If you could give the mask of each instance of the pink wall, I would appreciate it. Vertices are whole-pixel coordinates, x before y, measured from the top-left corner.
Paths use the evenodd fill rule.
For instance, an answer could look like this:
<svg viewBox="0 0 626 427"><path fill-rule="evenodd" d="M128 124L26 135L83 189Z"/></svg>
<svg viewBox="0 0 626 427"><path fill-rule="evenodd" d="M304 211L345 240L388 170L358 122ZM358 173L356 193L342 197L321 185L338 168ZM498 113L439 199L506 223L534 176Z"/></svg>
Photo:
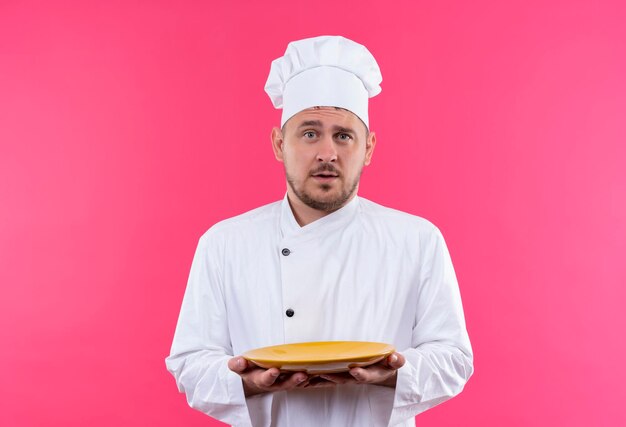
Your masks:
<svg viewBox="0 0 626 427"><path fill-rule="evenodd" d="M280 119L262 90L271 60L281 55L288 41L321 34L341 34L367 45L380 62L384 78L382 94L371 102L371 122L379 141L372 165L364 172L361 196L425 217L437 224L446 236L460 281L469 330L475 350L476 373L459 397L418 417L421 426L626 426L623 407L626 250L626 10L622 1L335 2L322 0L313 3L197 1L37 2L7 0L0 3L0 355L0 426L196 426L219 425L188 407L164 367L197 238L216 221L283 197L285 189L281 165L272 158L268 132Z"/></svg>

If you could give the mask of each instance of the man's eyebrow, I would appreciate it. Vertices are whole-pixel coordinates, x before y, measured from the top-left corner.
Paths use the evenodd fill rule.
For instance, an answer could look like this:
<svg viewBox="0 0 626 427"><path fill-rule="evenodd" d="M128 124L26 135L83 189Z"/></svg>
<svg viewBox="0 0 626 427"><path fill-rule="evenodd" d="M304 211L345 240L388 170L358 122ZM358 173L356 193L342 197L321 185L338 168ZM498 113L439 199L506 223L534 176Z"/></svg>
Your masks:
<svg viewBox="0 0 626 427"><path fill-rule="evenodd" d="M355 131L351 128L340 126L335 125L334 127L333 125L333 131L337 132L341 132L346 133L355 134Z"/></svg>
<svg viewBox="0 0 626 427"><path fill-rule="evenodd" d="M298 127L298 129L305 127L311 126L314 127L322 127L322 125L321 121L317 120L308 120L310 121L305 121L301 123Z"/></svg>
<svg viewBox="0 0 626 427"><path fill-rule="evenodd" d="M306 127L313 127L322 128L323 126L322 122L318 120L308 120L301 122L297 129L300 129ZM345 133L356 134L355 130L351 128L337 125L332 126L332 132L340 132Z"/></svg>

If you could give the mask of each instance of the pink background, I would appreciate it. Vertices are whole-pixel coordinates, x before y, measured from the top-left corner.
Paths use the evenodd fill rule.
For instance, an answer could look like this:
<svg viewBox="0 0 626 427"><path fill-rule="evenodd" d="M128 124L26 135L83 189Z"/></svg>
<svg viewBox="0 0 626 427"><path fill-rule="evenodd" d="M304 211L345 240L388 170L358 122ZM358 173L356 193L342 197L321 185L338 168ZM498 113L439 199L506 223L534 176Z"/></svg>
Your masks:
<svg viewBox="0 0 626 427"><path fill-rule="evenodd" d="M216 221L281 198L285 190L282 166L272 158L268 132L280 119L263 90L271 60L283 54L287 41L323 34L342 34L366 45L378 59L384 77L382 94L371 102L371 124L379 139L372 165L364 172L360 194L379 203L426 217L442 228L456 266L475 355L475 375L458 397L418 417L420 426L626 426L624 405L626 201L626 3L593 1L305 2L151 1L38 2L0 1L0 367L0 426L204 426L220 424L187 407L165 365L197 238Z"/></svg>

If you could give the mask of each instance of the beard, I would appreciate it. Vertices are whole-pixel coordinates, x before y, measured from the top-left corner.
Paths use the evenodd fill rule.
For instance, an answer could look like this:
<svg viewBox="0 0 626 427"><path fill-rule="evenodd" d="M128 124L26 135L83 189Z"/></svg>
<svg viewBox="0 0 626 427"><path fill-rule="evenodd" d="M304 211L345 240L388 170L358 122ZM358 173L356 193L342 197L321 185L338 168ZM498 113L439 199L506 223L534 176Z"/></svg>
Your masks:
<svg viewBox="0 0 626 427"><path fill-rule="evenodd" d="M317 198L308 192L304 187L298 188L292 176L288 172L285 166L286 181L294 193L304 204L313 209L329 213L333 212L344 206L357 190L362 170L359 172L354 182L340 188L340 192L336 196L329 198ZM326 184L320 184L319 187L324 193L328 194L332 189L332 185ZM326 167L322 166L319 170L335 170L333 166Z"/></svg>

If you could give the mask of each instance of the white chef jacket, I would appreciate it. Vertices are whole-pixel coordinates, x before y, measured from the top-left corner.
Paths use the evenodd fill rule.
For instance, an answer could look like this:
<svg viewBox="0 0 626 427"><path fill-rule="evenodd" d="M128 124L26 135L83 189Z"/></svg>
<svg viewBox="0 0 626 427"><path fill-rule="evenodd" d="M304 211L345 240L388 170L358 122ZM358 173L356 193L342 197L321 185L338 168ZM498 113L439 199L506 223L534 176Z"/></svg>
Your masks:
<svg viewBox="0 0 626 427"><path fill-rule="evenodd" d="M286 196L282 201L270 204L216 224L201 237L193 262L170 354L166 359L167 368L175 377L179 390L185 393L190 406L226 423L238 426L415 426L415 415L458 394L473 372L473 355L466 329L459 290L449 254L440 231L427 220L382 206L357 196L342 208L303 227L297 223ZM305 388L245 397L241 378L226 366L230 358L255 348L286 343L334 340L376 341L393 344L406 358L406 364L398 370L396 387L351 384L328 388ZM289 308L295 312L291 318L285 315Z"/></svg>

